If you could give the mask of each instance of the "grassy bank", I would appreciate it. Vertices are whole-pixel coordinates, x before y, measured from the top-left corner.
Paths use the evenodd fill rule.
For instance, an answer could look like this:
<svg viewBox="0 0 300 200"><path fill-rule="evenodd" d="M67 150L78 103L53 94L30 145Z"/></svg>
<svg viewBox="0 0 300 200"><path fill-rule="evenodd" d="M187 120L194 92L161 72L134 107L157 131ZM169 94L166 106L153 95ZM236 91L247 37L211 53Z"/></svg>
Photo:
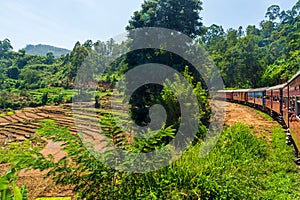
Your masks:
<svg viewBox="0 0 300 200"><path fill-rule="evenodd" d="M198 144L192 147L178 160L171 165L157 171L141 174L137 174L121 172L106 166L94 159L79 141L77 137L73 135L66 129L58 126L49 121L45 121L43 127L39 130L38 135L45 137L56 135L55 140L65 140L68 154L68 157L55 164L39 157L40 159L24 157L23 161L20 165L29 167L45 169L52 168L52 174L57 182L61 184L76 184L75 191L80 198L95 199L213 199L299 199L299 172L293 161L293 149L285 144L285 135L280 127L274 127L272 142L268 143L261 139L254 137L247 125L241 124L237 124L225 130L221 135L217 144L209 154L203 158L199 156L201 145Z"/></svg>

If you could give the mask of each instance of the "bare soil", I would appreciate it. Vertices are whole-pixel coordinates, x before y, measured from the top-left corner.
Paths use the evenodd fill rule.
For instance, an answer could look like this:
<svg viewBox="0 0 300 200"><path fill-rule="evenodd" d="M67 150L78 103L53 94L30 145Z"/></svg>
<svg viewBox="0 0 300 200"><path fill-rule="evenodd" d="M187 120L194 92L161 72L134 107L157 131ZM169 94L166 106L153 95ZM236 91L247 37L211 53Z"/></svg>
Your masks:
<svg viewBox="0 0 300 200"><path fill-rule="evenodd" d="M233 103L226 102L226 114L225 125L230 126L238 122L244 123L248 125L252 129L255 136L262 138L269 142L271 141L272 137L272 127L277 126L279 126L279 123L273 120L273 121L269 120L265 118L260 114L257 113L255 109L247 106Z"/></svg>

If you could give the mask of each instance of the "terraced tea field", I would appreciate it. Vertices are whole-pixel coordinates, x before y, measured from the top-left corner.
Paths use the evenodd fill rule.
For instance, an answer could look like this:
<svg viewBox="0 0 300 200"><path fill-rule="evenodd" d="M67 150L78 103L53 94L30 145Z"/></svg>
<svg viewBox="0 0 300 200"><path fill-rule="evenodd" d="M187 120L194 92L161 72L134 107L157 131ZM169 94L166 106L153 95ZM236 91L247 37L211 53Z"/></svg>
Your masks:
<svg viewBox="0 0 300 200"><path fill-rule="evenodd" d="M101 108L97 109L94 108L94 102L86 102L81 104L78 108L72 107L72 104L67 104L59 106L48 106L33 108L26 108L22 110L14 111L14 114L0 117L0 146L4 145L10 142L24 141L32 136L37 130L37 128L41 127L40 121L47 119L54 120L56 124L61 126L66 127L73 133L81 132L84 133L84 137L90 137L95 141L95 136L99 137L100 124L99 123L100 120L106 118L105 114L113 113L113 115L122 118L123 113L121 108L116 108L117 110L113 112L110 111L111 106L108 97L101 99Z"/></svg>
<svg viewBox="0 0 300 200"><path fill-rule="evenodd" d="M35 133L37 128L41 126L38 122L45 119L51 119L55 120L57 124L69 127L72 132L76 132L74 125L74 120L71 113L69 106L44 106L46 107L34 108L26 108L21 111L15 111L15 114L13 115L4 116L0 117L0 145L8 142L17 141L23 141L27 138L29 138Z"/></svg>
<svg viewBox="0 0 300 200"><path fill-rule="evenodd" d="M26 108L22 110L14 111L14 114L0 117L0 147L6 146L7 143L12 142L21 142L31 138L36 133L38 128L42 126L40 122L47 119L54 120L56 124L64 127L68 127L72 134L77 134L78 131L82 131L86 134L84 136L90 137L99 136L99 119L105 117L103 114L109 112L109 102L106 100L101 102L102 108L98 109L93 109L93 103L86 103L88 107L84 111L73 108L71 104L67 104L59 106L47 106L35 108ZM29 195L30 199L43 196L72 196L72 186L56 186L50 178L44 179L45 172L41 172L36 170L24 171L22 170L19 175L18 185L26 184L29 191ZM65 156L65 153L61 150L60 143L56 143L52 141L46 140L47 144L41 152L45 156L52 154L54 158L55 162ZM9 169L10 165L3 162L0 166L1 170L0 175L2 175ZM101 142L101 147L105 147L107 143ZM75 121L77 122L77 126L75 126Z"/></svg>

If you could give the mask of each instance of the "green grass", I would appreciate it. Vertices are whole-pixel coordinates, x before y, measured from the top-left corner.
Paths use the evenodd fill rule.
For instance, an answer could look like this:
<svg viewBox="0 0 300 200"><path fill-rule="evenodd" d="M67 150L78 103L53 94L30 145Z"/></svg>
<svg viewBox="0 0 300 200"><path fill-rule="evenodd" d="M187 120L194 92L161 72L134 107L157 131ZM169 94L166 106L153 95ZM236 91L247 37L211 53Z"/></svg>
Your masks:
<svg viewBox="0 0 300 200"><path fill-rule="evenodd" d="M13 115L16 114L12 111L9 111L5 113L0 113L0 117Z"/></svg>
<svg viewBox="0 0 300 200"><path fill-rule="evenodd" d="M268 144L264 141L253 136L250 130L246 125L241 124L238 124L225 130L214 149L204 158L198 157L202 145L199 144L191 148L185 153L183 157L167 168L154 172L137 176L131 182L123 181L125 186L124 191L136 188L131 191L140 191L139 195L131 192L130 196L133 197L137 195L145 198L151 194L158 199L164 198L183 199L185 198L190 199L291 199L299 199L299 174L297 168L293 162L293 154L292 149L285 144L285 135L281 128L275 127L273 130L273 140L272 144Z"/></svg>
<svg viewBox="0 0 300 200"><path fill-rule="evenodd" d="M261 111L257 110L256 109L255 113L260 115L261 116L265 119L269 121L274 121L274 119L272 117L265 113Z"/></svg>
<svg viewBox="0 0 300 200"><path fill-rule="evenodd" d="M49 98L53 98L59 94L63 94L67 97L69 97L73 96L76 92L75 93L73 89L68 89L52 87L46 87L48 88L44 88L33 90L29 90L28 93L29 95L34 96L42 96L42 94L48 92Z"/></svg>
<svg viewBox="0 0 300 200"><path fill-rule="evenodd" d="M33 154L34 154L35 151L40 151L41 149L41 147L37 147L33 146L32 142L28 140L26 140L22 143L18 142L7 143L9 144L3 147L0 147L0 164L5 163L14 163L16 158L23 156L29 156Z"/></svg>
<svg viewBox="0 0 300 200"><path fill-rule="evenodd" d="M6 113L8 114L6 115L10 115L8 116L13 115L14 115L14 112L10 111Z"/></svg>

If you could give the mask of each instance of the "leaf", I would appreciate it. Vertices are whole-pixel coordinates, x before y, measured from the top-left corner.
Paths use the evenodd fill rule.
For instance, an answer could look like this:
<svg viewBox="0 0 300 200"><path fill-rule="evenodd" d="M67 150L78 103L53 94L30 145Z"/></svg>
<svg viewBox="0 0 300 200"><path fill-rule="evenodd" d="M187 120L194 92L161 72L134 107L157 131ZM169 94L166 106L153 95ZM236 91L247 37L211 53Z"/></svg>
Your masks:
<svg viewBox="0 0 300 200"><path fill-rule="evenodd" d="M5 190L8 188L9 182L5 177L0 177L0 191Z"/></svg>
<svg viewBox="0 0 300 200"><path fill-rule="evenodd" d="M0 192L1 198L1 200L10 200L12 196L11 193L10 189L5 189L7 190L4 190Z"/></svg>
<svg viewBox="0 0 300 200"><path fill-rule="evenodd" d="M22 200L22 195L20 190L19 187L18 187L14 184L13 183L14 196L14 200Z"/></svg>
<svg viewBox="0 0 300 200"><path fill-rule="evenodd" d="M28 191L26 187L26 185L22 185L20 189L21 190L22 200L27 200L28 198L27 199Z"/></svg>

